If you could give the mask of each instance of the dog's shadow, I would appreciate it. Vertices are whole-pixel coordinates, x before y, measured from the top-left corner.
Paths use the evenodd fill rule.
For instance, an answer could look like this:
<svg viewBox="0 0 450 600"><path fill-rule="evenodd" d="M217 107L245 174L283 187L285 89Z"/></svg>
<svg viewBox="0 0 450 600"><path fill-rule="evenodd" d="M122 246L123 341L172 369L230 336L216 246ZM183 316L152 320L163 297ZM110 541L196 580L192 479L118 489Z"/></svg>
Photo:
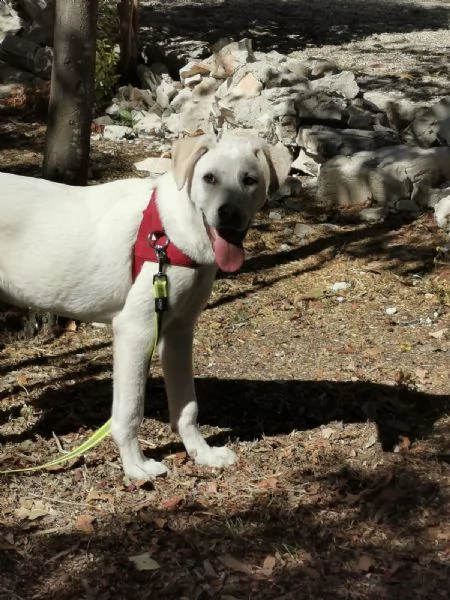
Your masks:
<svg viewBox="0 0 450 600"><path fill-rule="evenodd" d="M196 378L196 386L200 409L199 420L201 424L222 428L220 432L209 436L209 443L220 444L230 440L252 441L266 435L286 434L296 430L309 430L332 422L355 423L374 422L377 427L379 440L384 451L391 451L403 435L412 441L431 435L435 422L450 411L450 396L429 394L404 386L392 386L364 381L346 381L256 380L205 378ZM42 413L40 420L31 428L22 433L3 436L5 441L20 441L36 435L49 438L53 432L62 435L83 428L97 428L110 417L112 389L111 380L91 379L71 385L62 385L56 390L46 389L34 404ZM168 423L168 413L163 380L149 378L146 402L146 416ZM152 455L159 459L178 448L171 443L155 450ZM442 448L442 457L448 461L448 449ZM15 417L4 413L0 420Z"/></svg>

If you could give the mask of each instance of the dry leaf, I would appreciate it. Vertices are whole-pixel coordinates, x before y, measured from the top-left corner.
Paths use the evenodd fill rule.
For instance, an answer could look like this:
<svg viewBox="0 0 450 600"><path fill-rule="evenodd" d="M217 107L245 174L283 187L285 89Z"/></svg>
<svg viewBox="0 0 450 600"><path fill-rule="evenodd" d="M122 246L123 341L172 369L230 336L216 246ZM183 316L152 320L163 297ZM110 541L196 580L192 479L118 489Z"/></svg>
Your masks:
<svg viewBox="0 0 450 600"><path fill-rule="evenodd" d="M252 574L250 567L244 563L243 563L230 555L224 555L220 557L220 560L224 566L234 571L250 575Z"/></svg>
<svg viewBox="0 0 450 600"><path fill-rule="evenodd" d="M137 555L129 556L128 558L134 565L137 570L142 571L151 571L160 569L160 565L151 557L149 552L147 552Z"/></svg>
<svg viewBox="0 0 450 600"><path fill-rule="evenodd" d="M268 555L264 560L263 565L263 570L271 574L276 564L276 559L273 555Z"/></svg>
<svg viewBox="0 0 450 600"><path fill-rule="evenodd" d="M376 562L375 559L370 556L366 554L362 554L359 558L356 564L356 569L359 571L365 572L369 572L371 568L375 566Z"/></svg>
<svg viewBox="0 0 450 600"><path fill-rule="evenodd" d="M45 504L39 500L33 501L29 499L21 499L22 503L20 507L14 511L15 516L20 519L34 520L38 518L43 517L48 515L50 511L49 506Z"/></svg>
<svg viewBox="0 0 450 600"><path fill-rule="evenodd" d="M161 506L163 510L173 510L183 502L183 497L179 496L175 496L171 498L166 500L164 500L161 504Z"/></svg>
<svg viewBox="0 0 450 600"><path fill-rule="evenodd" d="M212 481L213 482L208 482L206 488L207 493L214 494L216 494L218 490L218 487L216 482Z"/></svg>
<svg viewBox="0 0 450 600"><path fill-rule="evenodd" d="M257 487L261 489L274 489L277 487L278 483L278 479L276 477L273 477L260 481L257 483Z"/></svg>
<svg viewBox="0 0 450 600"><path fill-rule="evenodd" d="M167 523L167 519L159 517L155 517L153 520L154 525L159 529L163 529L166 525Z"/></svg>
<svg viewBox="0 0 450 600"><path fill-rule="evenodd" d="M93 522L95 521L95 517L90 515L83 514L78 516L75 522L74 526L76 531L78 531L87 535L92 535L94 532Z"/></svg>
<svg viewBox="0 0 450 600"><path fill-rule="evenodd" d="M335 433L335 429L334 429L330 427L325 427L321 429L321 434L324 439L328 439Z"/></svg>
<svg viewBox="0 0 450 600"><path fill-rule="evenodd" d="M437 339L441 339L445 334L448 330L448 328L444 328L442 329L434 332L430 332L429 335L431 337Z"/></svg>
<svg viewBox="0 0 450 600"><path fill-rule="evenodd" d="M97 490L91 489L88 494L85 501L88 503L95 501L104 501L112 503L114 502L114 497L112 494L103 492Z"/></svg>

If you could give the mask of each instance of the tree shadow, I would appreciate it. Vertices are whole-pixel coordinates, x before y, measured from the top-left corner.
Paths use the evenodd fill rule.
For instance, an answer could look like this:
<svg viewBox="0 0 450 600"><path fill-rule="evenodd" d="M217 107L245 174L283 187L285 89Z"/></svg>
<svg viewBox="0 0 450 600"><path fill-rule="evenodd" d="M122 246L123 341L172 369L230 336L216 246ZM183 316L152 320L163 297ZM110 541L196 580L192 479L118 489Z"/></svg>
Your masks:
<svg viewBox="0 0 450 600"><path fill-rule="evenodd" d="M425 394L405 385L392 386L365 381L254 380L241 380L210 378L196 378L196 386L200 407L200 423L223 429L208 440L214 444L226 442L229 437L233 440L252 441L267 435L273 436L312 429L337 421L345 424L373 422L377 427L379 440L384 451L392 451L401 436L406 436L412 441L431 435L435 421L450 411L450 395ZM63 435L77 430L81 427L98 428L111 416L112 385L110 379L96 379L90 372L87 378L74 384L58 378L57 386L48 386L32 405L42 413L37 423L30 429L22 433L2 436L4 441L15 442L35 436L50 438L53 431ZM163 382L159 377L148 380L146 400L146 416L168 423L169 419ZM155 450L154 455L160 459L180 446L172 443ZM4 412L2 420L10 418L9 410ZM66 377L72 381L74 375L72 371Z"/></svg>
<svg viewBox="0 0 450 600"><path fill-rule="evenodd" d="M192 44L192 39L212 44L223 38L241 39L245 37L254 38L257 51L277 50L282 53L303 49L308 45L341 44L360 39L372 34L388 32L404 33L426 29L436 29L445 28L450 18L450 7L444 3L427 7L391 0L381 2L374 0L355 0L351 2L344 0L317 0L313 3L309 0L257 0L249 4L242 0L230 0L226 2L214 1L206 3L191 3L157 1L140 9L141 38L144 45L156 42L163 44L166 56L171 51L177 52L175 46Z"/></svg>
<svg viewBox="0 0 450 600"><path fill-rule="evenodd" d="M63 600L86 598L162 598L166 600L220 598L258 599L363 598L367 600L427 599L447 597L448 567L442 559L446 543L429 538L429 530L445 516L445 488L407 465L381 466L370 472L360 468L342 470L336 464L317 476L307 470L295 469L287 475L281 490L259 491L249 482L245 499L235 500L233 507L223 505L220 494L208 495L200 479L191 491L183 492L182 504L172 510L162 508L152 493L148 493L146 506L138 511L127 511L120 507L112 514L97 511L95 531L89 536L61 529L50 529L45 536L30 536L30 524L2 530L6 539L14 539L18 548L25 544L27 552L4 551L2 589L21 598L56 598ZM160 567L155 570L139 571L128 558L143 553L149 553ZM263 563L268 554L276 557L274 571L264 572ZM227 482L206 474L206 481L216 481L219 487ZM397 490L396 500L389 499L387 491Z"/></svg>

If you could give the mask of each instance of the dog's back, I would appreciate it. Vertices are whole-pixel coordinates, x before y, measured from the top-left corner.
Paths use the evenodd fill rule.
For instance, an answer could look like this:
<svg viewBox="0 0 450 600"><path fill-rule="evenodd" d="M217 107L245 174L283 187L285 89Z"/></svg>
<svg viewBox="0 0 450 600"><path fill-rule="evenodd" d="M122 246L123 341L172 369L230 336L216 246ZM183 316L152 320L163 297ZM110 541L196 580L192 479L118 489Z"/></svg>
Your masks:
<svg viewBox="0 0 450 600"><path fill-rule="evenodd" d="M0 173L0 294L13 303L47 309L74 317L108 320L122 304L130 286L130 256L142 210L149 198L151 187L150 180L137 179L116 181L95 186L81 187L68 186L44 180L10 174Z"/></svg>

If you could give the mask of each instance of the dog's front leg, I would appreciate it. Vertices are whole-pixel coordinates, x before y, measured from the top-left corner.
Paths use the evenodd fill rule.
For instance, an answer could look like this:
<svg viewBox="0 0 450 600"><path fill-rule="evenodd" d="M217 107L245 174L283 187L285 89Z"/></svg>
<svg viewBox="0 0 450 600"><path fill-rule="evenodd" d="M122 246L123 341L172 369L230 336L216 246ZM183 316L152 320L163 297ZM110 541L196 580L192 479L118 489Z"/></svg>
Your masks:
<svg viewBox="0 0 450 600"><path fill-rule="evenodd" d="M114 393L112 415L112 434L118 446L125 474L129 477L141 479L150 478L166 473L168 469L163 464L152 459L145 458L139 445L138 438L138 429L143 418L145 390L151 349L154 332L153 316L149 314L139 320L135 319L136 313L130 307L126 307L113 321L114 337Z"/></svg>
<svg viewBox="0 0 450 600"><path fill-rule="evenodd" d="M210 447L200 432L197 422L198 408L194 384L192 362L193 328L186 328L185 323L182 329L177 328L177 324L171 324L169 330L164 332L160 352L164 374L166 391L168 398L171 423L173 428L178 431L187 452L197 464L215 467L222 467L230 465L237 461L237 455L227 447Z"/></svg>

